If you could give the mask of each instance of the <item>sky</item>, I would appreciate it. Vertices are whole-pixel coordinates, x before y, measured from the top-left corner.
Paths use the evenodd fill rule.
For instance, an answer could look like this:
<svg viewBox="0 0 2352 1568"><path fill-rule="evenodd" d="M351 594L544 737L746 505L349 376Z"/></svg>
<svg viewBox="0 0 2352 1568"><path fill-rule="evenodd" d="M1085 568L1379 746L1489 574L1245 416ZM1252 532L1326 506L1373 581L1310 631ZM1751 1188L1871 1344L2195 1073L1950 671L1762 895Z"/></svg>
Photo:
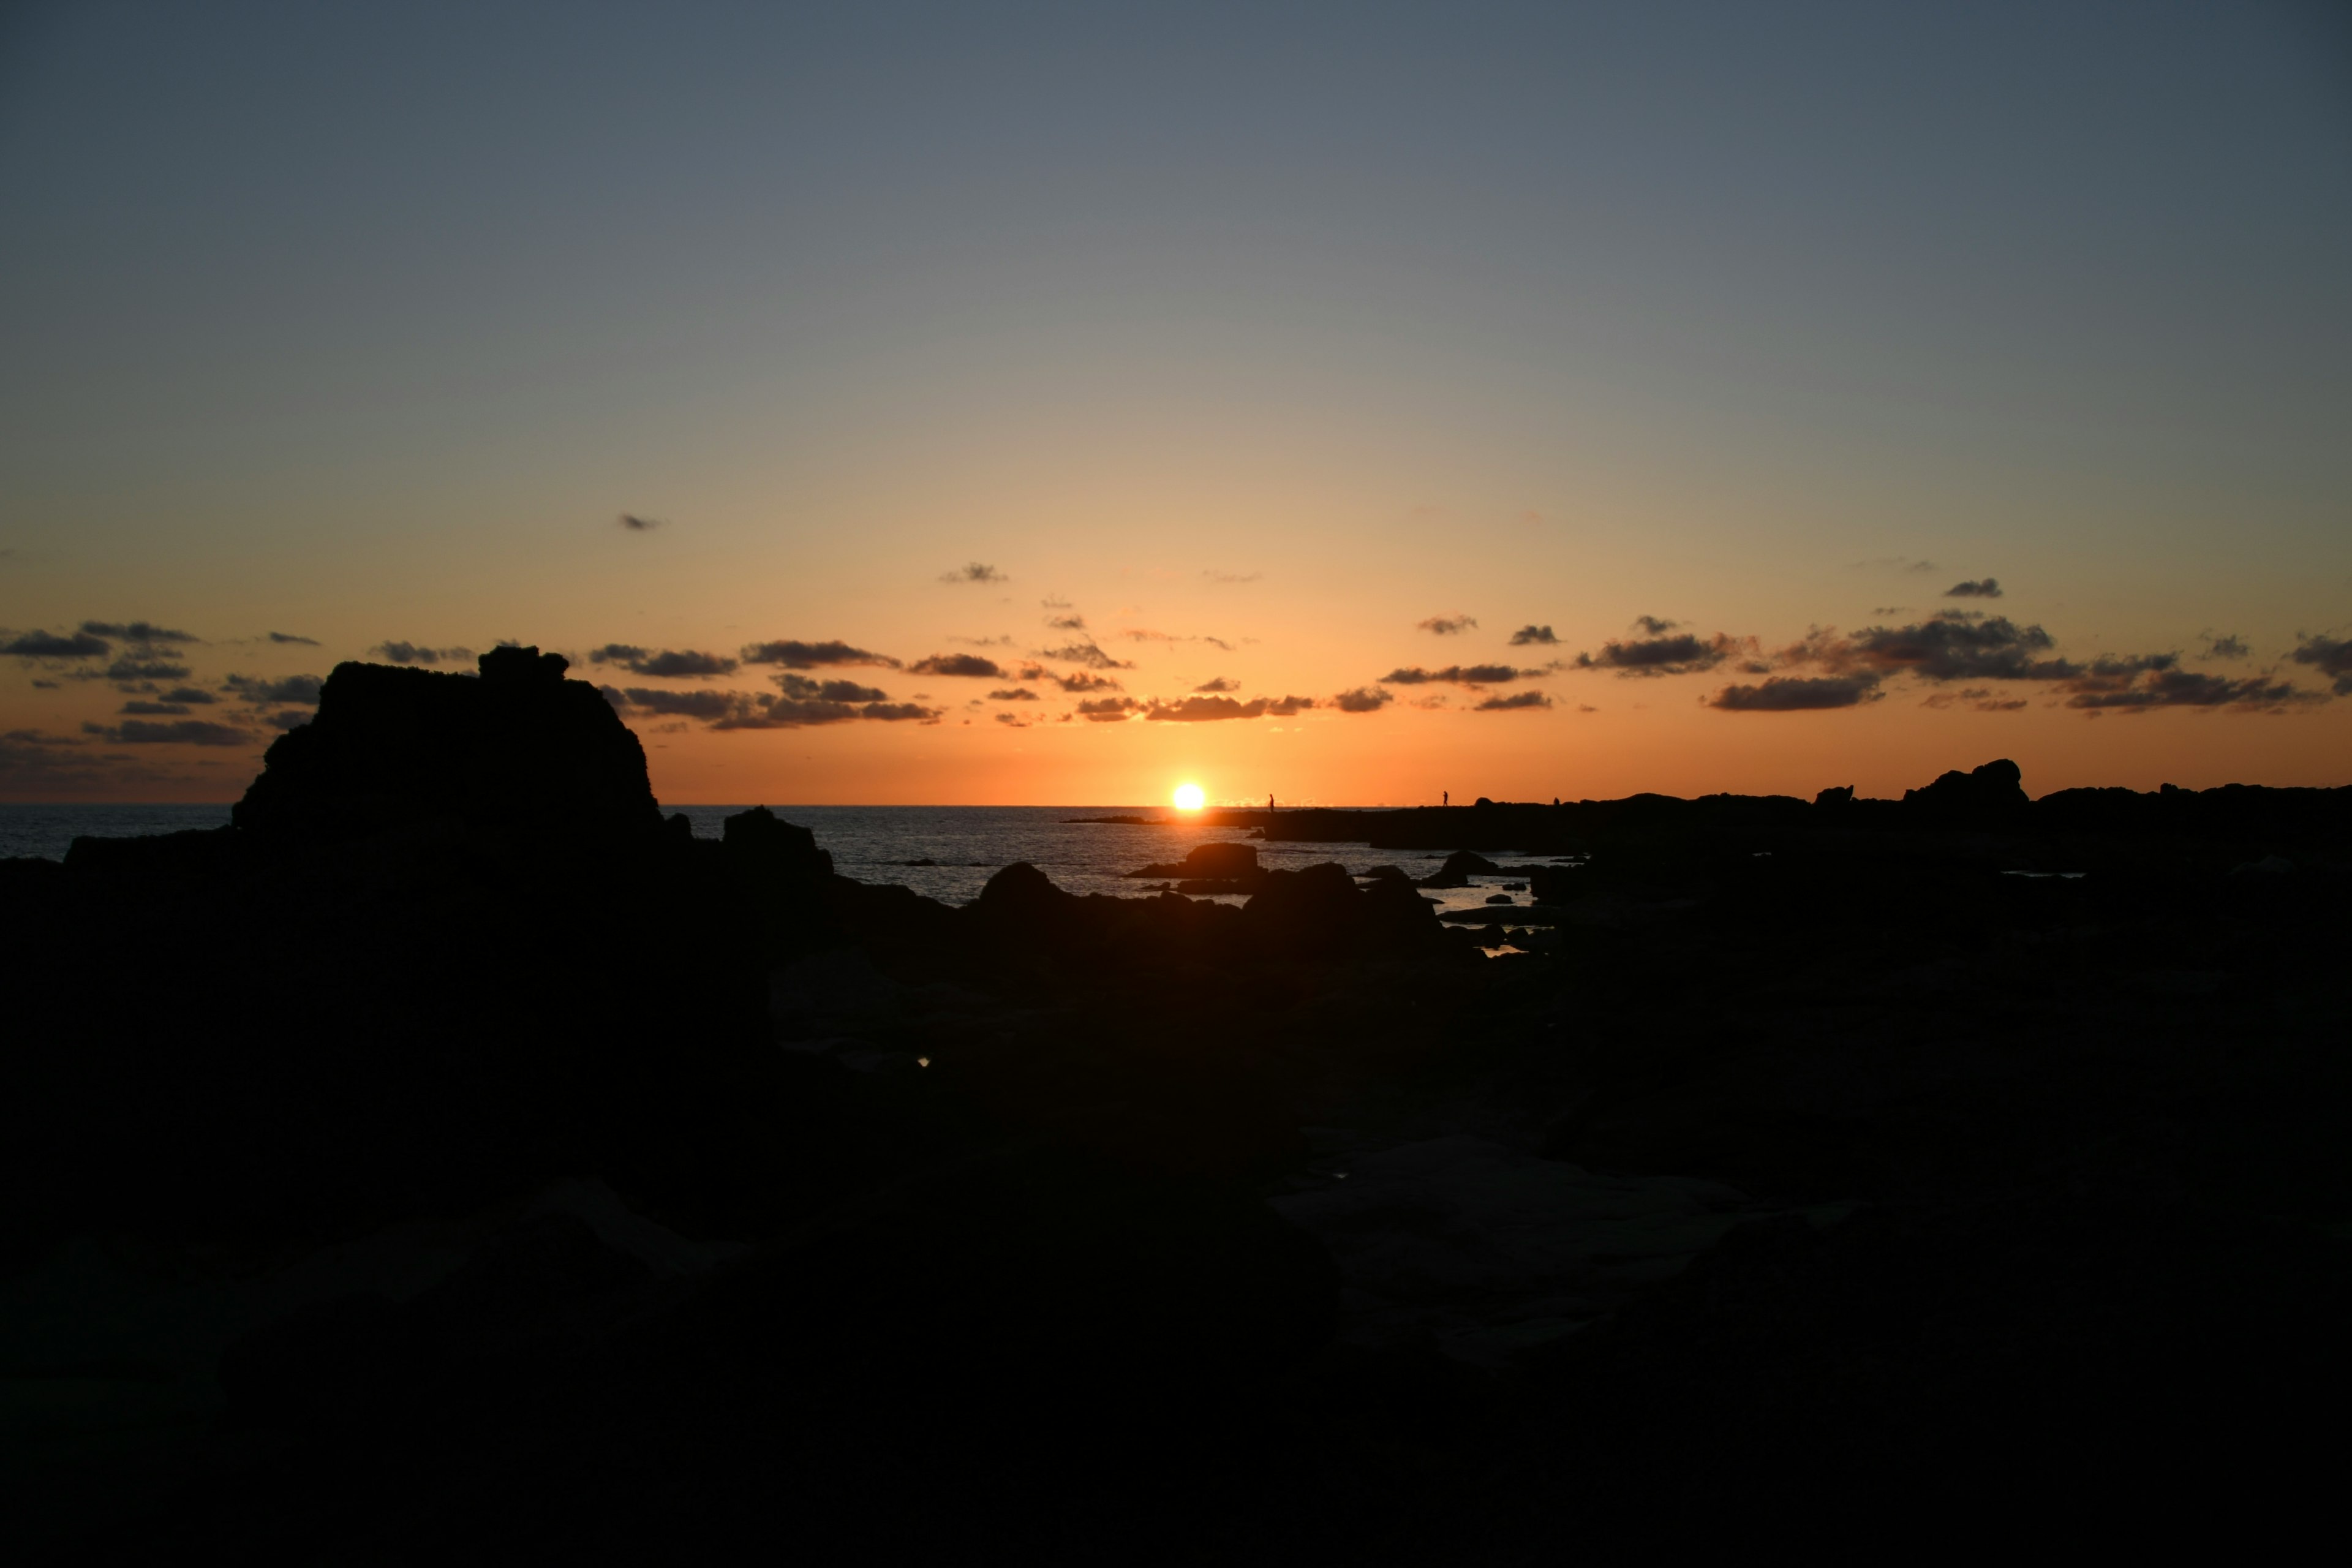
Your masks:
<svg viewBox="0 0 2352 1568"><path fill-rule="evenodd" d="M1214 800L1342 804L1902 788L2005 755L2029 787L2352 784L2352 21L2328 5L30 5L0 19L0 800L234 800L339 660L395 658L455 670L501 640L562 651L642 737L666 803L1148 804L1196 779Z"/></svg>

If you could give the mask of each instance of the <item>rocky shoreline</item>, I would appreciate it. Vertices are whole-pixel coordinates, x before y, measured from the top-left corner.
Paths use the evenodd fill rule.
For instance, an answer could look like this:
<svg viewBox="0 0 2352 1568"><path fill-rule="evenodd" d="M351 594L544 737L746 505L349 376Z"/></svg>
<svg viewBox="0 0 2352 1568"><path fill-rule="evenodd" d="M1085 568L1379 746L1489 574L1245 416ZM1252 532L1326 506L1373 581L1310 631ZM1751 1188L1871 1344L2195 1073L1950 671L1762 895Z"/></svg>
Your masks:
<svg viewBox="0 0 2352 1568"><path fill-rule="evenodd" d="M470 678L345 664L220 832L76 844L64 862L0 862L6 980L19 1019L0 1086L12 1202L0 1237L12 1518L39 1554L97 1560L205 1548L267 1561L604 1555L719 1540L835 1561L1627 1562L1832 1550L1848 1540L1930 1558L2037 1541L2262 1546L2326 1500L2352 1305L2352 999L2343 978L2352 790L2025 791L2009 763L1948 773L1896 801L1728 797L1236 816L1271 838L1450 853L1425 887L1508 875L1527 900L1440 918L1410 875L1265 870L1243 844L1138 870L1171 891L1080 899L1013 865L962 909L840 877L810 832L756 810L698 841L655 804L635 736L553 657L500 648Z"/></svg>

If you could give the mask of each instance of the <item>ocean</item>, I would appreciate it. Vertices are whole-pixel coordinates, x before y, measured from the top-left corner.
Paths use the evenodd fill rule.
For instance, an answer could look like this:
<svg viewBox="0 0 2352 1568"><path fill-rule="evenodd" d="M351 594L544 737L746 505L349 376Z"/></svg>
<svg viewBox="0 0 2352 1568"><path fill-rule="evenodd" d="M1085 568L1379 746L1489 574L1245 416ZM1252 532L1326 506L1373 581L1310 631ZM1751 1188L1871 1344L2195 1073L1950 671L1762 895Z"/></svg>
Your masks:
<svg viewBox="0 0 2352 1568"><path fill-rule="evenodd" d="M1186 822L1162 808L1130 806L1059 807L772 805L782 819L811 828L840 873L870 883L896 883L952 905L974 900L996 868L1027 860L1068 892L1138 896L1145 884L1123 875L1144 866L1179 861L1198 843L1247 839L1247 829ZM0 857L62 858L75 836L127 837L223 826L230 820L228 805L0 805ZM1427 874L1443 856L1404 851L1375 851L1362 845L1260 843L1260 863L1278 870L1336 860L1358 875L1378 863L1396 864L1416 877ZM698 836L718 837L725 816L746 808L736 805L665 806L688 816ZM1432 893L1446 907L1478 905L1512 878L1475 878L1475 886ZM1152 819L1141 824L1088 823L1072 819L1129 815Z"/></svg>

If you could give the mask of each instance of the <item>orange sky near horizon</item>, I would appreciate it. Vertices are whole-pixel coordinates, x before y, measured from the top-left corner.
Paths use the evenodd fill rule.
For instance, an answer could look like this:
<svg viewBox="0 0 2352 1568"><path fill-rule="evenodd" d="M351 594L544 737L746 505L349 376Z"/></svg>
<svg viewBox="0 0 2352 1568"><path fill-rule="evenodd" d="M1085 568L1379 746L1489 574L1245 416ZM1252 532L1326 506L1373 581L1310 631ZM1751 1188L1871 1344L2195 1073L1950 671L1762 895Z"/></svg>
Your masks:
<svg viewBox="0 0 2352 1568"><path fill-rule="evenodd" d="M234 800L336 661L534 643L615 693L668 803L1150 805L1190 776L1221 801L1345 805L1857 788L1881 796L2002 756L2028 787L2352 784L2352 30L2291 7L1818 5L1071 8L976 7L58 8L36 26L0 20L0 801ZM839 642L850 662L756 650Z"/></svg>

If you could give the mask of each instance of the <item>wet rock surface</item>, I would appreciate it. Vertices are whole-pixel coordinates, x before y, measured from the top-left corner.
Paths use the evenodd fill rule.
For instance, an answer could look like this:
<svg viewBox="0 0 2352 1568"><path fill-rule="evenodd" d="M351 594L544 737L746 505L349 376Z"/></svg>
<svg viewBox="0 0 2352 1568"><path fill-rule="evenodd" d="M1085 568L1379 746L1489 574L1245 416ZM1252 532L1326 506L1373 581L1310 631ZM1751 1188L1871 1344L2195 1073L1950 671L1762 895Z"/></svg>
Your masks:
<svg viewBox="0 0 2352 1568"><path fill-rule="evenodd" d="M479 679L339 668L312 740L279 747L234 827L0 866L7 982L31 1023L5 1058L11 1208L0 1288L12 1518L38 1552L102 1560L204 1549L258 1560L639 1555L705 1540L835 1561L1640 1562L1892 1539L1927 1557L2035 1540L2268 1548L2330 1495L2352 1295L2345 797L2326 792L2069 793L2026 801L2013 765L1951 772L1902 801L1633 801L1416 814L1280 813L1301 837L1343 815L1402 847L1575 855L1546 866L1454 856L1436 875L1522 879L1537 901L1437 914L1407 875L1252 869L1246 904L1069 896L1031 866L1004 867L964 909L841 878L807 831L758 810L700 842L663 823L628 734L532 650L500 650ZM81 938L118 910L171 912L188 939L131 967Z"/></svg>

